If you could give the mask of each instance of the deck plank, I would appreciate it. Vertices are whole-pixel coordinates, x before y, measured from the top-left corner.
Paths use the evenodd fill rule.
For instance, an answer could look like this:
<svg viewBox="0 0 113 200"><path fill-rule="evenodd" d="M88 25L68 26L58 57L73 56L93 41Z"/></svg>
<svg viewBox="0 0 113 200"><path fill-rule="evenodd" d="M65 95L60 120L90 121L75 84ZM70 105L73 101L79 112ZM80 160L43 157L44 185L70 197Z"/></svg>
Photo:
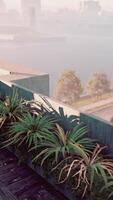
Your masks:
<svg viewBox="0 0 113 200"><path fill-rule="evenodd" d="M0 150L0 200L66 200L66 199L63 195L58 192L49 184L26 165L24 164L20 164L18 163L18 159L12 153L5 149L1 149L3 150Z"/></svg>

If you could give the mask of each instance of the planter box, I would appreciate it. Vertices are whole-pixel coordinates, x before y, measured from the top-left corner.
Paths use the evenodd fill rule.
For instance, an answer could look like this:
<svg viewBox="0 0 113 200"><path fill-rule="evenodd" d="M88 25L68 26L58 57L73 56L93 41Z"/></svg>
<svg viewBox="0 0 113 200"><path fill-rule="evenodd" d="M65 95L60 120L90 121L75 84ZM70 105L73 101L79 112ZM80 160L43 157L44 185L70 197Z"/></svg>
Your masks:
<svg viewBox="0 0 113 200"><path fill-rule="evenodd" d="M26 162L27 166L28 166L40 176L44 179L45 179L45 181L52 185L56 190L64 195L67 199L72 200L90 200L90 198L85 198L81 199L74 196L76 195L74 195L70 192L68 191L65 184L56 185L54 182L54 178L53 180L52 176L46 176L44 171L42 167L38 166L34 166L31 161L32 160L30 160ZM12 153L19 159L19 157L14 150L15 149L11 150L13 149L9 147L6 149Z"/></svg>

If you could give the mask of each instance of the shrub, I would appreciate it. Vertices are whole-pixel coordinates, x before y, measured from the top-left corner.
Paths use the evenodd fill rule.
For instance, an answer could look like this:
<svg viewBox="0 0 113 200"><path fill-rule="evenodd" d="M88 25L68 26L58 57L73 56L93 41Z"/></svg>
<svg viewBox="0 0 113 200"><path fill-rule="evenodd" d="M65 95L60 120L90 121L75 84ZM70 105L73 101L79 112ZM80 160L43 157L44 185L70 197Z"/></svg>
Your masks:
<svg viewBox="0 0 113 200"><path fill-rule="evenodd" d="M45 135L50 133L50 130L51 132L53 128L53 124L52 120L46 117L42 117L41 115L35 116L37 115L33 115L30 113L26 113L28 114L24 114L23 117L19 119L19 121L13 123L9 130L8 135L9 133L9 140L5 141L5 146L15 145L19 146L23 144L26 144L28 148L33 147L31 146L36 146L38 142L42 140L44 136Z"/></svg>
<svg viewBox="0 0 113 200"><path fill-rule="evenodd" d="M19 119L23 114L24 113L28 110L27 109L24 104L24 100L23 99L19 99L17 90L13 90L12 94L10 95L12 96L7 96L4 100L0 100L0 128L2 128L2 126L8 123L12 123L10 122L15 121Z"/></svg>
<svg viewBox="0 0 113 200"><path fill-rule="evenodd" d="M57 163L60 159L62 159L71 154L74 154L82 157L83 158L87 157L87 155L93 144L92 140L88 138L84 138L85 135L87 131L87 127L85 126L81 123L81 124L76 125L74 129L73 130L69 132L65 132L62 127L57 124L55 129L53 132L49 132L45 135L44 136L42 140L30 150L36 150L41 149L41 151L37 154L33 160L33 161L37 161L41 156L42 163L41 161L41 165L43 164L45 160L52 157L53 155L53 163Z"/></svg>
<svg viewBox="0 0 113 200"><path fill-rule="evenodd" d="M62 107L61 108L60 106L58 111L55 110L48 100L44 97L40 96L42 99L44 103L43 104L39 102L35 102L31 101L32 102L27 102L27 106L29 107L32 112L32 113L39 114L43 116L47 116L51 118L64 129L64 131L69 131L73 129L79 122L80 124L80 120L79 116L73 115L68 116L68 115L64 113L64 111Z"/></svg>
<svg viewBox="0 0 113 200"><path fill-rule="evenodd" d="M82 183L83 185L84 183L83 196L84 196L89 187L90 191L91 191L94 185L95 177L101 178L101 179L107 187L108 180L108 176L112 177L113 169L113 160L107 159L102 157L100 154L105 147L101 147L99 146L101 145L97 144L94 149L91 155L89 153L89 156L85 157L82 159L79 157L74 156L68 157L66 158L62 161L56 166L52 169L52 171L56 170L58 168L62 165L59 175L59 183L61 183L65 182L71 177L75 177L75 189L78 189Z"/></svg>

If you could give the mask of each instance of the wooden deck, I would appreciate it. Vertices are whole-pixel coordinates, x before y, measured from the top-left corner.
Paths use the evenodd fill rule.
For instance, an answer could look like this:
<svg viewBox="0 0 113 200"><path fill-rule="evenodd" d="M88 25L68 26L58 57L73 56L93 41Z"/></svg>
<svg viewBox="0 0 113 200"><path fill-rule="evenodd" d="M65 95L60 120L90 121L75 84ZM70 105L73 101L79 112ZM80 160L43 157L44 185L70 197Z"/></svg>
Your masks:
<svg viewBox="0 0 113 200"><path fill-rule="evenodd" d="M6 150L0 150L0 200L66 200L66 199L63 195L59 193L50 185L43 179L39 176L32 170L26 165L24 164L19 165L17 159L13 154Z"/></svg>

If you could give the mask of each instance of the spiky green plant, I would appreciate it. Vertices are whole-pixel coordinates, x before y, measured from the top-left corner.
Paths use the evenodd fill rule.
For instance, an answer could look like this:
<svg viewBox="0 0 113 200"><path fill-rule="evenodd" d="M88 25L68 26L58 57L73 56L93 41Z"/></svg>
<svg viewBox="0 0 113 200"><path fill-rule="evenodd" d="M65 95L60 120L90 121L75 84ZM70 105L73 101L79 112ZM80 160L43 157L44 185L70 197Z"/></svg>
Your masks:
<svg viewBox="0 0 113 200"><path fill-rule="evenodd" d="M80 120L79 116L73 115L67 116L69 115L65 114L64 109L61 107L59 107L58 111L54 109L50 102L47 99L47 98L40 96L40 97L43 101L45 103L36 102L30 101L32 102L27 102L27 106L36 114L41 114L43 116L47 116L53 118L53 120L61 126L62 126L62 128L66 131L64 132L72 130L80 121Z"/></svg>
<svg viewBox="0 0 113 200"><path fill-rule="evenodd" d="M110 192L109 193L108 198L109 200L112 196L113 198L113 176L111 177L112 176L108 177L108 181L109 180L107 184L101 189L101 192L105 191L106 189L110 189L112 191ZM113 174L112 173L112 175L113 175Z"/></svg>
<svg viewBox="0 0 113 200"><path fill-rule="evenodd" d="M20 118L20 120L12 124L8 133L10 137L9 138L4 144L5 144L5 146L13 145L17 144L16 145L20 146L24 143L26 144L28 148L33 147L31 146L36 146L38 142L42 140L45 135L50 133L50 130L51 132L53 128L53 124L52 120L46 117L42 117L41 115L35 116L37 115L33 115L30 113L26 113L28 114L24 114L22 118Z"/></svg>
<svg viewBox="0 0 113 200"><path fill-rule="evenodd" d="M0 93L0 99L1 101L5 101L6 97L7 96L3 93Z"/></svg>
<svg viewBox="0 0 113 200"><path fill-rule="evenodd" d="M61 126L62 126L62 127L66 133L67 130L68 131L72 130L79 122L79 116L72 115L68 116L68 115L64 113L64 109L61 107L59 107L59 111L57 111L53 109L53 110L50 114L52 118L53 116L53 118L56 122L57 123Z"/></svg>
<svg viewBox="0 0 113 200"><path fill-rule="evenodd" d="M15 88L12 92L11 96L7 96L4 100L0 100L0 128L2 128L2 126L6 123L10 123L10 122L18 120L22 115L23 113L27 111L27 109L24 105L24 101L23 99L19 99L18 93L16 89Z"/></svg>
<svg viewBox="0 0 113 200"><path fill-rule="evenodd" d="M101 147L99 146L101 145L97 144L94 149L91 155L89 153L89 156L85 157L82 159L79 157L68 157L62 161L56 166L51 170L53 171L57 169L61 166L63 166L59 174L59 183L62 183L68 180L69 177L75 177L77 181L77 183L75 189L77 189L79 188L81 183L84 183L85 187L84 185L83 197L84 196L88 188L92 189L95 178L95 176L101 178L104 182L107 187L108 180L108 176L112 177L113 169L113 160L103 158L100 154L105 147Z"/></svg>
<svg viewBox="0 0 113 200"><path fill-rule="evenodd" d="M85 135L87 131L87 127L82 124L77 124L73 130L69 132L65 132L62 128L62 127L57 124L55 130L46 134L43 138L36 146L31 149L31 151L34 150L41 149L41 151L37 154L33 160L33 161L37 161L40 158L42 160L41 165L43 164L45 160L51 157L53 157L53 163L56 162L56 163L61 159L62 159L71 154L75 154L80 156L83 158L87 157L87 155L93 144L92 140L88 138L84 138Z"/></svg>

